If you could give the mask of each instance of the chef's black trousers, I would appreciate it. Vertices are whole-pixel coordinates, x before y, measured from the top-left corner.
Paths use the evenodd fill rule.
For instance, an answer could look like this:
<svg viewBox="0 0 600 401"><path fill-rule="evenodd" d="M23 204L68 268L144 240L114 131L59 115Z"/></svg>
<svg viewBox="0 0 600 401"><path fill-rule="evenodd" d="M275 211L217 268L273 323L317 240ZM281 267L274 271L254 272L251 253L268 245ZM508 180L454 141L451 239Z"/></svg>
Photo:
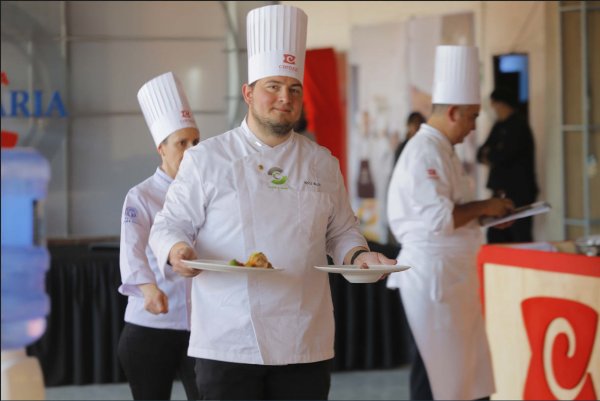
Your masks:
<svg viewBox="0 0 600 401"><path fill-rule="evenodd" d="M201 399L217 399L226 400L247 399L254 400L267 399L292 400L296 399L309 400L327 400L330 387L331 360L310 363L283 365L264 365L233 363L206 359L196 359L196 372L197 384Z"/></svg>
<svg viewBox="0 0 600 401"><path fill-rule="evenodd" d="M129 323L125 323L118 345L118 357L128 380L134 400L170 400L173 381L178 373L184 387L188 400L199 399L194 372L194 359L187 356L190 332L182 330L160 329L145 327Z"/></svg>
<svg viewBox="0 0 600 401"><path fill-rule="evenodd" d="M426 369L417 346L414 347L413 363L411 368L409 381L410 385L410 400L433 400L433 397Z"/></svg>

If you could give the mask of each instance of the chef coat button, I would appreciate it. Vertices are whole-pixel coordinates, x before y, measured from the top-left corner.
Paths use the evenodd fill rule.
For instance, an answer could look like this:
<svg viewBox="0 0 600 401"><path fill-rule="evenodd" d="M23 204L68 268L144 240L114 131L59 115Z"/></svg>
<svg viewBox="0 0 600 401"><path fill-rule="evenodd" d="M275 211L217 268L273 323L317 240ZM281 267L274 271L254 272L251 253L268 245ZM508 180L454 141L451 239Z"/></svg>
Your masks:
<svg viewBox="0 0 600 401"><path fill-rule="evenodd" d="M262 164L259 164L258 167L258 168L261 172L264 168Z"/></svg>

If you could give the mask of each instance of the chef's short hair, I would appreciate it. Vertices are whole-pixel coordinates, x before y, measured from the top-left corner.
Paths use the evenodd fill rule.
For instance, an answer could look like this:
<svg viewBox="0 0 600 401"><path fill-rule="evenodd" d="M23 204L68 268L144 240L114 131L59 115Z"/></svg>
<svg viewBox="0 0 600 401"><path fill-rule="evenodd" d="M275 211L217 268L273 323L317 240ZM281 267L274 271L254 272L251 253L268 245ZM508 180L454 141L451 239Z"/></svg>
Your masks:
<svg viewBox="0 0 600 401"><path fill-rule="evenodd" d="M433 104L432 107L432 115L439 114L444 114L447 110L449 107L454 106L458 107L461 112L465 109L464 108L468 107L470 105L461 105L441 104Z"/></svg>
<svg viewBox="0 0 600 401"><path fill-rule="evenodd" d="M433 104L432 107L432 114L444 114L446 111L451 105L447 104Z"/></svg>

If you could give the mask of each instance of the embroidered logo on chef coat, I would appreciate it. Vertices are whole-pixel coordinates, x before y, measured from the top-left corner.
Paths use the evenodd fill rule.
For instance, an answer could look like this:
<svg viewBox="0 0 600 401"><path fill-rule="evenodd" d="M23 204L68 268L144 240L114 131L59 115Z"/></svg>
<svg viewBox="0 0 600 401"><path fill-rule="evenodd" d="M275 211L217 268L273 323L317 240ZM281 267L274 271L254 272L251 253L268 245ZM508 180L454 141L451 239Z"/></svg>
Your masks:
<svg viewBox="0 0 600 401"><path fill-rule="evenodd" d="M432 168L428 169L427 170L427 176L430 178L435 179L439 179L439 177L436 170Z"/></svg>
<svg viewBox="0 0 600 401"><path fill-rule="evenodd" d="M137 213L138 215L137 209L133 207L127 207L125 210L124 223L136 223Z"/></svg>
<svg viewBox="0 0 600 401"><path fill-rule="evenodd" d="M267 174L273 178L270 182L275 186L271 186L269 187L274 188L287 189L287 186L283 186L287 183L288 176L284 175L283 174L283 169L282 169L278 167L273 167L269 169Z"/></svg>

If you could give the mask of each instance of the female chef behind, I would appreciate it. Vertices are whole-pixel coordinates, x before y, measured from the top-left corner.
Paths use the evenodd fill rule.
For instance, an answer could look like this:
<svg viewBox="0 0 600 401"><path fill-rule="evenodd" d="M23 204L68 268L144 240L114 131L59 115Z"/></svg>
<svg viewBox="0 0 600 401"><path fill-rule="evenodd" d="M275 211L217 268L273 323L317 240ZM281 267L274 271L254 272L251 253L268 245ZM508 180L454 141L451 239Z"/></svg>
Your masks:
<svg viewBox="0 0 600 401"><path fill-rule="evenodd" d="M183 383L188 399L198 399L194 370L194 359L187 357L189 338L190 297L191 281L168 270L163 277L156 265L156 259L148 245L148 238L156 213L162 209L168 187L176 176L184 151L199 142L199 133L186 97L179 81L171 71L146 82L138 92L138 100L162 161L152 176L129 190L124 202L121 228L120 263L122 283L118 290L129 298L125 314L125 324L118 346L118 355L131 389L134 399L170 399L173 380L177 371Z"/></svg>

